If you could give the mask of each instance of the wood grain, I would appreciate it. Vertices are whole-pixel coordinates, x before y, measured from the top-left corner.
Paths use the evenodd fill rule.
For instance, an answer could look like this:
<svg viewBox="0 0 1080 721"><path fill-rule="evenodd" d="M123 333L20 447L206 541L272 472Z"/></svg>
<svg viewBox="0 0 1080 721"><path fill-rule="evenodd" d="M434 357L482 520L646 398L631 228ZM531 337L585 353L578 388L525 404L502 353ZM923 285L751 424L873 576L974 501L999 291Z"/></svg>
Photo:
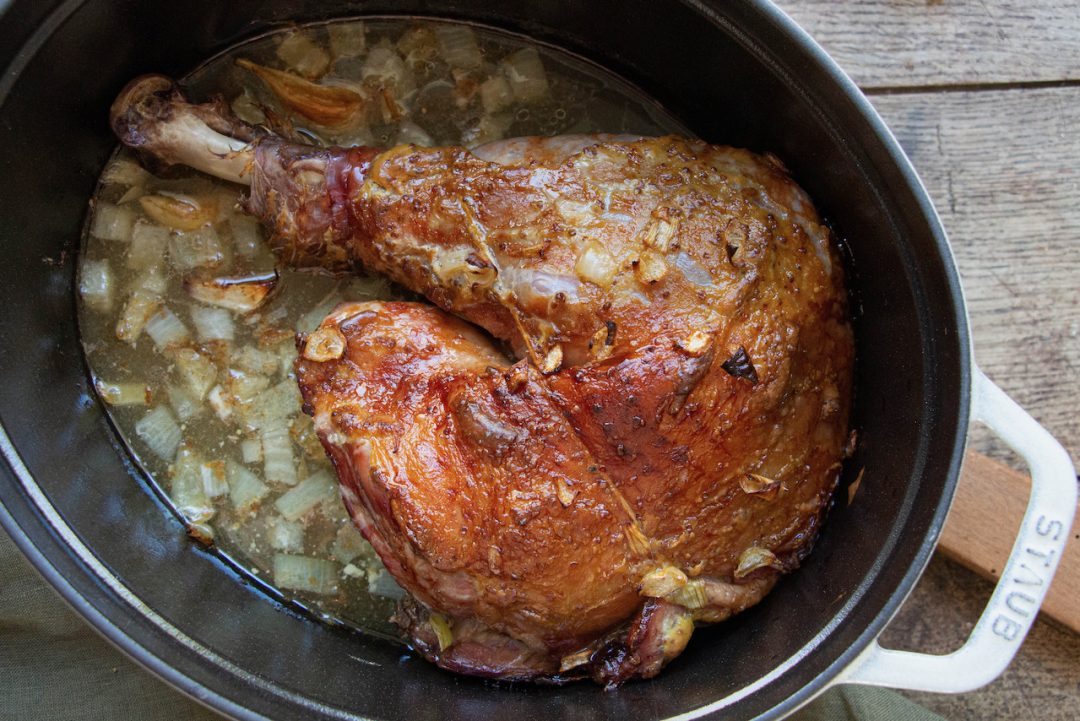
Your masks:
<svg viewBox="0 0 1080 721"><path fill-rule="evenodd" d="M976 360L981 367L1066 446L1076 463L1080 458L1080 288L1080 92L1080 87L1050 89L907 94L874 97L873 101L906 150L932 196L951 241L961 275L972 325ZM976 435L978 449L993 453L1001 449L986 433Z"/></svg>
<svg viewBox="0 0 1080 721"><path fill-rule="evenodd" d="M1009 555L1027 505L1031 482L1028 476L976 452L968 452L952 507L941 535L938 550L948 557L992 580L997 580ZM1076 632L1080 631L1080 533L1074 528L1041 611Z"/></svg>
<svg viewBox="0 0 1080 721"><path fill-rule="evenodd" d="M864 89L956 84L962 85L1019 82L1051 82L1080 79L1080 10L1075 2L1059 0L777 0L777 4L805 28Z"/></svg>

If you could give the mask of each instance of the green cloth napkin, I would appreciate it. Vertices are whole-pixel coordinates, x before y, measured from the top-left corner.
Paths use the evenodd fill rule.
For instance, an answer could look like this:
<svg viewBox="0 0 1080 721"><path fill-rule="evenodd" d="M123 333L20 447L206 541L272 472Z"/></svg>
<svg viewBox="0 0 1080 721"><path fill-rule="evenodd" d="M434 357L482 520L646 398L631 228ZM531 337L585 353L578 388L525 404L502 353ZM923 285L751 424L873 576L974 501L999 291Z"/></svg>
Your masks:
<svg viewBox="0 0 1080 721"><path fill-rule="evenodd" d="M180 694L129 660L84 623L33 570L6 534L0 532L0 718L24 721L114 721L117 717L137 721L221 721L222 717ZM942 721L940 717L887 690L846 686L831 689L793 717L798 721Z"/></svg>

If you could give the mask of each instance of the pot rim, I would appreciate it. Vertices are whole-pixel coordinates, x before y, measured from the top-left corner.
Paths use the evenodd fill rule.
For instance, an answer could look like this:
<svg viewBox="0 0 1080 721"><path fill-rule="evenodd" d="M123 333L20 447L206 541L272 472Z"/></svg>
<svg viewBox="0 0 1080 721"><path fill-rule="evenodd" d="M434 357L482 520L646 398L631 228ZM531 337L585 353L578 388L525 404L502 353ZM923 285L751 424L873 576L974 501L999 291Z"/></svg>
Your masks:
<svg viewBox="0 0 1080 721"><path fill-rule="evenodd" d="M270 683L238 667L190 637L149 608L84 545L37 484L0 423L0 452L21 493L0 503L0 524L43 578L55 588L70 607L123 653L181 692L205 706L238 719L267 719L265 715L239 704L181 670L150 647L163 648L152 630L250 685L338 718L357 718ZM854 641L796 693L760 716L777 719L790 714L830 687L883 630L912 591L931 558L956 489L970 421L974 364L967 309L951 247L930 197L899 143L858 87L809 34L769 0L748 0L749 11L781 33L794 49L816 65L855 107L916 203L939 254L958 335L958 397L960 405L941 496L928 527L902 579ZM13 56L0 81L0 106L4 103L21 71L48 39L87 0L66 0L53 9ZM699 718L726 707L751 694L789 670L832 629L830 624L771 672L734 693L671 719ZM750 50L782 78L792 76L770 51L753 42L746 33L713 8L720 0L680 0ZM123 629L112 620L112 609L134 611L154 629L133 625ZM855 594L835 616L843 619L862 596ZM13 0L0 0L0 20L10 7ZM818 101L808 98L809 104L820 109Z"/></svg>

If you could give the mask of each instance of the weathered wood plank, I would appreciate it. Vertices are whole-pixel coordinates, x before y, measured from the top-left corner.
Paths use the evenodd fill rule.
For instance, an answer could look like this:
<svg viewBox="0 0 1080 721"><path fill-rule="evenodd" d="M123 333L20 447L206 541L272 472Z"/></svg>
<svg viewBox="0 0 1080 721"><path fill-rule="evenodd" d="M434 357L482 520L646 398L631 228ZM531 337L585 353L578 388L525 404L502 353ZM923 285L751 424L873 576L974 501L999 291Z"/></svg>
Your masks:
<svg viewBox="0 0 1080 721"><path fill-rule="evenodd" d="M983 369L1066 445L1076 461L1080 455L1080 241L1080 87L1047 89L913 94L878 96L873 100L912 159L935 202L953 246L965 290L973 329L976 359ZM994 446L981 435L977 448L992 451Z"/></svg>
<svg viewBox="0 0 1080 721"><path fill-rule="evenodd" d="M1080 79L1080 7L1075 1L1049 0L776 0L777 4L809 32L863 88L1072 80Z"/></svg>

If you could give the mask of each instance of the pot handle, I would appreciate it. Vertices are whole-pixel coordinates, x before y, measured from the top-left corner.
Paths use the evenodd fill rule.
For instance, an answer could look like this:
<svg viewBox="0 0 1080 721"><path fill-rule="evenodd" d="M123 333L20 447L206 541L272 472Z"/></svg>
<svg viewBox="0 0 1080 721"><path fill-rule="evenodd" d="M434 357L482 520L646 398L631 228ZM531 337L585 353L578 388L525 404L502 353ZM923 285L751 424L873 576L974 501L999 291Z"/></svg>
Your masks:
<svg viewBox="0 0 1080 721"><path fill-rule="evenodd" d="M973 382L973 415L1024 458L1033 476L1030 499L1010 556L988 603L967 641L957 650L945 656L884 649L874 640L849 668L839 682L946 693L973 691L997 678L1010 663L1035 620L1066 544L1077 504L1077 476L1067 451L1040 425L976 367Z"/></svg>

